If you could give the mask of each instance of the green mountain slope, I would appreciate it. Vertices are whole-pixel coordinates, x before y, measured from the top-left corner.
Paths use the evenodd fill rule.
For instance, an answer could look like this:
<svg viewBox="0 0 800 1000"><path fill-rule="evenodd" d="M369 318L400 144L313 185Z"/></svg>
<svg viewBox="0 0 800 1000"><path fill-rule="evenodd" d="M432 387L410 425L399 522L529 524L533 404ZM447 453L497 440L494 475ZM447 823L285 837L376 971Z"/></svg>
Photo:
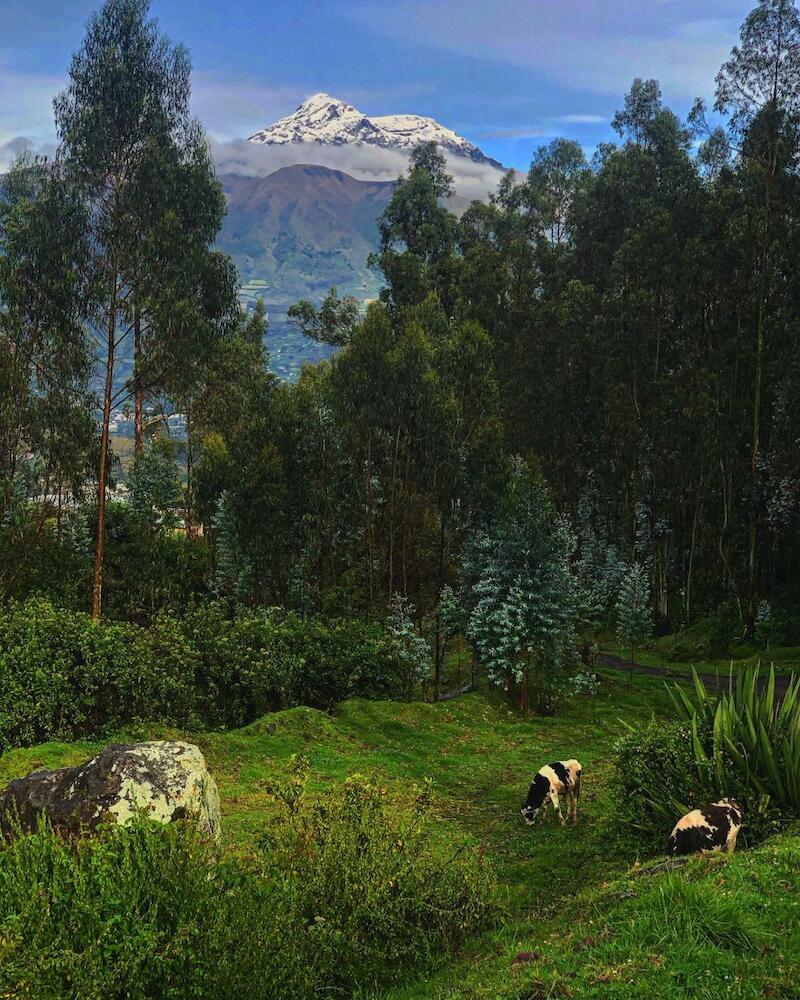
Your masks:
<svg viewBox="0 0 800 1000"><path fill-rule="evenodd" d="M283 168L266 177L223 176L222 180L228 200L228 212L218 241L220 248L230 254L238 265L245 287L263 296L271 310L280 312L301 298L317 298L333 285L361 299L374 297L379 289L377 276L366 267L366 258L377 242L377 220L391 197L394 183L356 180L345 173L324 167L303 164Z"/></svg>
<svg viewBox="0 0 800 1000"><path fill-rule="evenodd" d="M320 300L332 286L363 301L378 297L381 276L366 266L368 255L378 247L377 222L393 194L395 182L358 180L345 172L320 165L298 164L281 168L265 177L225 174L220 177L227 197L227 213L217 245L234 259L242 279L241 301L251 307L259 297L264 299L269 314L270 326L268 341L274 371L284 378L295 378L302 364L330 357L331 349L307 340L286 322L286 310L300 299ZM460 214L469 205L466 199L457 195L450 199L449 208Z"/></svg>

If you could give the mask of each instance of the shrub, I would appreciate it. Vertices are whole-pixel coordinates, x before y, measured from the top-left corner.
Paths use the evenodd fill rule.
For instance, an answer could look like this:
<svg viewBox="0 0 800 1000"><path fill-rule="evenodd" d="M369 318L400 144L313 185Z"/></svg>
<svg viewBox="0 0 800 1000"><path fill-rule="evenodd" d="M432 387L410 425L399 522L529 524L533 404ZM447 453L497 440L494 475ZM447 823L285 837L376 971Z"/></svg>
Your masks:
<svg viewBox="0 0 800 1000"><path fill-rule="evenodd" d="M425 790L418 790L407 808L390 799L386 790L358 774L349 778L339 792L322 801L310 801L304 792L309 768L304 758L294 758L289 779L271 787L282 811L260 841L270 873L292 903L313 944L314 962L324 971L323 982L343 988L352 982L380 981L390 969L430 962L438 950L453 951L467 934L486 925L494 914L492 878L485 862L476 852L461 848L454 851L435 844L426 823L430 800Z"/></svg>
<svg viewBox="0 0 800 1000"><path fill-rule="evenodd" d="M761 686L759 667L742 670L724 691L710 692L695 671L693 693L676 684L671 692L677 712L685 721L667 725L660 723L629 731L615 747L620 810L634 827L644 832L652 844L663 843L672 823L691 807L728 796L743 805L748 841L755 842L800 815L800 678L791 680L783 699L776 698L774 668Z"/></svg>
<svg viewBox="0 0 800 1000"><path fill-rule="evenodd" d="M721 606L713 617L709 618L705 644L698 652L712 658L721 658L730 655L731 646L742 635L742 624L735 601L728 601ZM690 652L697 658L697 649ZM693 659L692 654L687 659Z"/></svg>
<svg viewBox="0 0 800 1000"><path fill-rule="evenodd" d="M617 778L615 785L615 814L626 825L633 828L654 849L664 848L668 834L677 818L686 811L700 793L700 783L696 780L690 730L689 725L652 720L647 726L629 729L614 747Z"/></svg>
<svg viewBox="0 0 800 1000"><path fill-rule="evenodd" d="M316 620L275 609L267 611L241 611L231 620L220 603L198 606L180 619L164 619L162 624L176 628L196 655L197 687L202 699L201 716L213 725L239 726L267 712L300 704L326 709L349 697L402 699L410 687L408 669L381 625L353 619Z"/></svg>
<svg viewBox="0 0 800 1000"><path fill-rule="evenodd" d="M683 714L691 726L695 772L703 789L712 797L732 796L745 807L748 825L756 831L769 829L773 820L800 816L800 678L792 678L783 697L777 699L774 666L770 670L762 686L760 667L750 667L731 677L727 691L710 692L695 671L693 696L677 685L671 693L677 711Z"/></svg>
<svg viewBox="0 0 800 1000"><path fill-rule="evenodd" d="M0 995L41 1000L118 997L136 998L183 998L252 995L252 983L264 984L263 997L279 997L282 983L287 987L283 996L310 996L311 972L291 958L298 928L290 908L269 882L255 877L240 863L218 864L208 848L179 827L158 827L144 820L127 828L109 828L96 839L67 844L47 830L21 837L0 852Z"/></svg>
<svg viewBox="0 0 800 1000"><path fill-rule="evenodd" d="M800 645L800 616L795 608L770 608L769 625L769 644L779 646L795 646Z"/></svg>
<svg viewBox="0 0 800 1000"><path fill-rule="evenodd" d="M434 848L426 832L422 798L407 810L390 803L383 791L356 777L325 802L309 803L304 796L305 768L300 762L287 783L275 791L282 804L254 861L219 860L188 828L156 826L141 818L128 828L108 827L95 839L65 843L46 829L22 837L0 850L0 995L43 1000L73 997L173 998L258 996L268 1000L332 994L349 996L452 952L464 936L484 926L493 914L491 878L474 850L443 858Z"/></svg>
<svg viewBox="0 0 800 1000"><path fill-rule="evenodd" d="M300 704L326 708L347 697L402 698L409 689L408 671L381 625L348 619L324 621L275 611L243 611L231 619L221 604L199 605L182 617L162 614L148 628L124 623L93 623L88 615L57 608L42 598L0 607L0 751L50 740L98 736L132 722L155 722L194 727L239 727L267 712Z"/></svg>
<svg viewBox="0 0 800 1000"><path fill-rule="evenodd" d="M587 671L583 671L573 675L567 680L567 690L572 697L581 696L581 695L592 698L598 695L600 687L600 677L595 673Z"/></svg>

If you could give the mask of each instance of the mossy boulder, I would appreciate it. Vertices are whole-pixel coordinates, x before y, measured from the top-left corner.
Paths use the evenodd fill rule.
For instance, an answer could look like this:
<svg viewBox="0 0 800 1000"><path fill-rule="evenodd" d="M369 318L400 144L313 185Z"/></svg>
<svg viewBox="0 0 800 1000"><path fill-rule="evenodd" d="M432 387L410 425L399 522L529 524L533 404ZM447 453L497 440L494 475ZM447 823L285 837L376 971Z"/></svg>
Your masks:
<svg viewBox="0 0 800 1000"><path fill-rule="evenodd" d="M17 830L34 831L43 819L55 830L65 836L90 833L103 823L126 824L139 812L162 824L184 819L194 822L202 837L219 842L221 830L220 802L216 784L198 747L179 741L155 741L123 745L109 745L85 764L57 769L41 769L11 782L0 794L0 832L7 839Z"/></svg>

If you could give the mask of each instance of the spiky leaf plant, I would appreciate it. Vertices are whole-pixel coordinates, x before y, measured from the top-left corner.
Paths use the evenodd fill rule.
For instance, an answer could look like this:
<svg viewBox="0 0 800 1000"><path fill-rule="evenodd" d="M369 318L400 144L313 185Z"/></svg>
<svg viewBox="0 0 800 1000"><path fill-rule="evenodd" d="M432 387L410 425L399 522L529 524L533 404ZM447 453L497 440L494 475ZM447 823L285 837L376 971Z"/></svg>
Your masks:
<svg viewBox="0 0 800 1000"><path fill-rule="evenodd" d="M711 691L693 668L694 693L690 693L676 685L669 691L677 712L690 722L695 761L699 775L710 792L720 796L746 793L750 806L756 805L763 812L770 802L786 813L800 814L800 677L792 676L783 697L776 697L775 666L771 666L763 683L759 665L741 670L735 677L731 668L728 686L717 692Z"/></svg>

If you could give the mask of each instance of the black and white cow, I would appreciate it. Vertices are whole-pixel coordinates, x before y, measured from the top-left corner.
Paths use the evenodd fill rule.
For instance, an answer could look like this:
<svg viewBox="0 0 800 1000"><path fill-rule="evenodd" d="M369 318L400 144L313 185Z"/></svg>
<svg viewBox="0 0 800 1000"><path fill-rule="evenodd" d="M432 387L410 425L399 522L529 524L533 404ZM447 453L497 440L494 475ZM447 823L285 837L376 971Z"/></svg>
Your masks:
<svg viewBox="0 0 800 1000"><path fill-rule="evenodd" d="M580 792L582 765L576 760L572 759L565 761L552 763L541 768L534 778L521 811L526 823L533 825L540 811L550 802L562 825L566 823L562 813L559 796L565 796L567 801L567 819L577 820L578 802Z"/></svg>
<svg viewBox="0 0 800 1000"><path fill-rule="evenodd" d="M669 839L668 852L670 856L690 855L704 851L726 852L732 854L735 849L737 837L742 825L743 811L735 801L726 798L714 803L699 807L691 811L680 819L673 829Z"/></svg>

